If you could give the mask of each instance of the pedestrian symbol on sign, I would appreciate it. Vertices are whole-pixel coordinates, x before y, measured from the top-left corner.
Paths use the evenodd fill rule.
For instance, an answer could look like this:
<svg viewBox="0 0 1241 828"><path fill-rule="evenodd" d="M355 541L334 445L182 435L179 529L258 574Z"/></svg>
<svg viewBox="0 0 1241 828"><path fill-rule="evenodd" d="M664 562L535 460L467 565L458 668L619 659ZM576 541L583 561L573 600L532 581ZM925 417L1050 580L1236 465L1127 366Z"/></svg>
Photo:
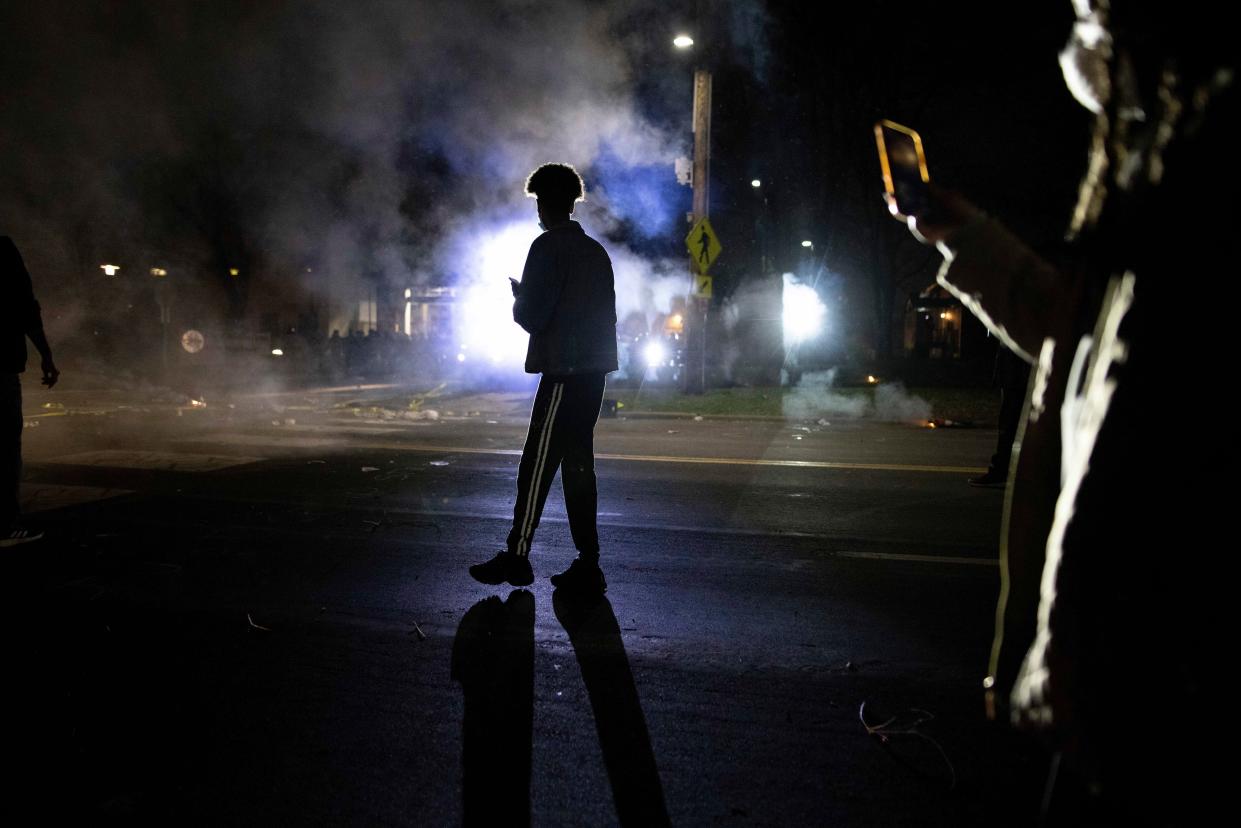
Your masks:
<svg viewBox="0 0 1241 828"><path fill-rule="evenodd" d="M695 224L686 239L687 249L694 262L694 268L701 274L705 274L721 252L722 247L709 221L704 217Z"/></svg>

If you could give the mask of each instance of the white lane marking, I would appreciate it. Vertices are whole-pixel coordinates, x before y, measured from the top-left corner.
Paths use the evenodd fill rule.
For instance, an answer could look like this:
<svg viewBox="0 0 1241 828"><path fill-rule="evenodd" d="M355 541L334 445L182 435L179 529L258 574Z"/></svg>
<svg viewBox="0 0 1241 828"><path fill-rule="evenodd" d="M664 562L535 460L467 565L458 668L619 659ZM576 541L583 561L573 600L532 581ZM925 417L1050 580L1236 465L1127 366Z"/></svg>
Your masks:
<svg viewBox="0 0 1241 828"><path fill-rule="evenodd" d="M26 514L45 511L122 496L133 492L124 489L32 483L23 483L21 490L21 511Z"/></svg>
<svg viewBox="0 0 1241 828"><path fill-rule="evenodd" d="M641 455L602 453L597 452L594 459L628 462L745 466L842 470L918 472L975 475L986 471L986 467L916 464L890 464L776 459L768 458L723 458L665 455ZM507 456L520 456L521 449L509 449L402 442L352 441L343 436L336 440L308 441L304 438L242 434L220 434L209 437L213 442L234 444L279 447L315 447L335 445L357 449L426 453ZM292 426L285 431L298 431L302 426Z"/></svg>
<svg viewBox="0 0 1241 828"><path fill-rule="evenodd" d="M831 553L839 557L873 560L907 561L914 562L963 565L988 566L998 566L998 559L951 556L925 555L892 553L838 551Z"/></svg>
<svg viewBox="0 0 1241 828"><path fill-rule="evenodd" d="M99 450L50 458L42 462L62 464L113 468L144 469L195 472L204 472L261 462L263 458L194 453L116 450Z"/></svg>

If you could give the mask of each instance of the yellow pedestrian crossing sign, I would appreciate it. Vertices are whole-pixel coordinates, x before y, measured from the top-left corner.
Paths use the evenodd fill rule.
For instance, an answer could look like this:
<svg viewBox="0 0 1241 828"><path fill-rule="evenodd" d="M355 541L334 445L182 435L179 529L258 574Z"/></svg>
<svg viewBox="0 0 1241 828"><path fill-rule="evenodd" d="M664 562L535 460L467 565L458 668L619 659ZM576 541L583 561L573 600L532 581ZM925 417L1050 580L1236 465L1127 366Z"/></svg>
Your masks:
<svg viewBox="0 0 1241 828"><path fill-rule="evenodd" d="M695 268L701 274L706 274L712 264L720 254L722 247L708 219L704 216L695 224L686 238L686 244Z"/></svg>
<svg viewBox="0 0 1241 828"><path fill-rule="evenodd" d="M708 299L712 297L713 276L701 274L694 277L694 296Z"/></svg>

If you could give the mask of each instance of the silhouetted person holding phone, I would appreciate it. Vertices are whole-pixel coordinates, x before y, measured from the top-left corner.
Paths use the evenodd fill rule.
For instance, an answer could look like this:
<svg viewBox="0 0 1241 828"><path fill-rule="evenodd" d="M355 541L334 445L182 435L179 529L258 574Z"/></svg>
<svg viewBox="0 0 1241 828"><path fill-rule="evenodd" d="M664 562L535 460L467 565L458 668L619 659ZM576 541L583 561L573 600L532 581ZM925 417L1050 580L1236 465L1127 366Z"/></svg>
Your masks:
<svg viewBox="0 0 1241 828"><path fill-rule="evenodd" d="M1095 116L1086 167L1064 245L1042 256L961 195L930 185L923 210L903 212L919 240L937 245L946 259L937 279L1035 372L1017 439L1001 556L1002 588L990 669L984 683L991 714L1042 736L1053 752L1043 824L1194 825L1217 819L1229 790L1214 730L1201 722L1214 700L1227 601L1217 562L1234 525L1231 486L1205 485L1231 454L1226 442L1212 439L1214 422L1192 435L1159 421L1171 388L1222 389L1231 372L1225 360L1236 349L1234 312L1228 301L1229 241L1235 236L1235 195L1236 51L1230 30L1219 26L1214 6L1192 0L1173 9L1144 3L1076 0L1077 22L1060 60L1070 92Z"/></svg>
<svg viewBox="0 0 1241 828"><path fill-rule="evenodd" d="M20 526L19 493L21 470L21 443L24 424L20 376L26 369L27 357L26 338L31 339L41 356L42 383L49 388L55 385L59 374L43 329L40 307L34 296L31 278L13 241L8 236L0 236L0 375L0 410L4 425L0 443L0 547L12 546L40 539L43 534Z"/></svg>
<svg viewBox="0 0 1241 828"><path fill-rule="evenodd" d="M519 467L513 524L504 549L490 561L470 567L470 574L481 583L523 586L533 582L529 551L554 476L560 467L570 530L579 555L567 571L551 577L553 585L566 590L603 593L607 586L599 564L596 479L594 471L593 432L601 408L606 374L617 369L615 294L612 266L605 249L570 218L576 202L583 197L583 181L573 166L547 163L532 172L525 185L526 195L536 198L542 234L532 243L520 282L510 280L514 297L514 320L530 333L525 372L542 374Z"/></svg>

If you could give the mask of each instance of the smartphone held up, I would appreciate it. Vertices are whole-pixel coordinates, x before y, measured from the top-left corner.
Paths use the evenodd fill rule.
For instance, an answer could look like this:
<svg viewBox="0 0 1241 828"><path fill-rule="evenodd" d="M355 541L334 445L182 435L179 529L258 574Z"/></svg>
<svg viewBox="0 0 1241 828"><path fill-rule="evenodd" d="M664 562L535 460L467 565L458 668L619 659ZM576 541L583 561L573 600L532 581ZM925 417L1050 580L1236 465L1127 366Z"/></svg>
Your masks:
<svg viewBox="0 0 1241 828"><path fill-rule="evenodd" d="M917 132L907 127L888 120L882 120L875 125L874 130L885 189L895 216L902 220L923 214L929 205L928 187L930 179L921 139Z"/></svg>

